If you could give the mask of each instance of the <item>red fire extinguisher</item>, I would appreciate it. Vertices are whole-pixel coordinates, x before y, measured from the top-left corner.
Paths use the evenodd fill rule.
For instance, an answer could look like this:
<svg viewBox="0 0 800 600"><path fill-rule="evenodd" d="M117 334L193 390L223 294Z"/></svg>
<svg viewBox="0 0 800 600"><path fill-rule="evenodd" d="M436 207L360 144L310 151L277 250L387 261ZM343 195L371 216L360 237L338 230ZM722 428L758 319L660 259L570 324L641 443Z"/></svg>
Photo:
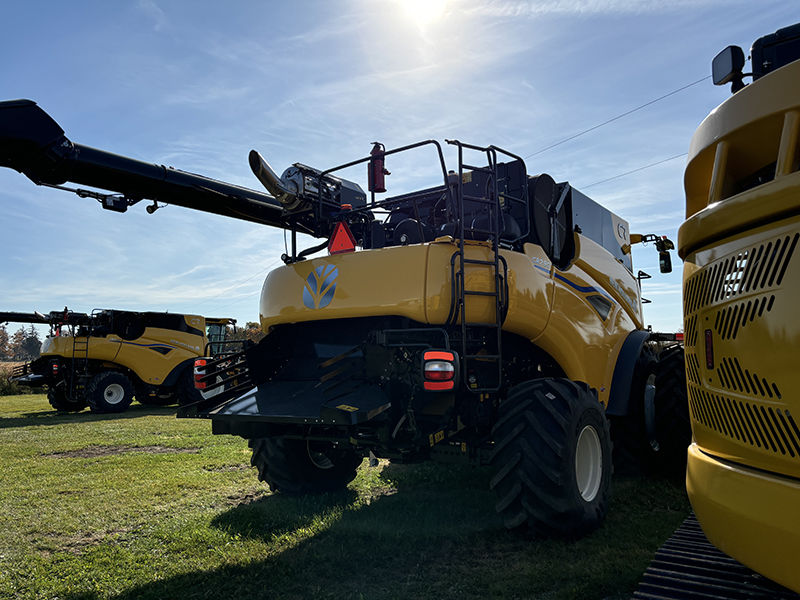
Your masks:
<svg viewBox="0 0 800 600"><path fill-rule="evenodd" d="M385 175L390 175L390 172L385 168L383 155L382 157L370 159L368 173L368 187L370 192L375 193L379 193L386 192L385 181ZM374 142L373 148L370 154L374 156L381 154L386 151L384 146L378 142Z"/></svg>

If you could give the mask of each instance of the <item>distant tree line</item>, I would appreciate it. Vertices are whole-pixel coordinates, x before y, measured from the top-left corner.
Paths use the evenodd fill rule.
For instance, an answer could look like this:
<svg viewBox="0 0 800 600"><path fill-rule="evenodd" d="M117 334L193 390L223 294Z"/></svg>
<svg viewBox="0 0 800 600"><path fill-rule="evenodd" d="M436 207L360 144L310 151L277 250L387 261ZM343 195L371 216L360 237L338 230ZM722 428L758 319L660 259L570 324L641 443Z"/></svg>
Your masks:
<svg viewBox="0 0 800 600"><path fill-rule="evenodd" d="M265 335L262 331L259 323L255 322L247 322L244 328L238 328L234 334L229 327L228 339L241 340L250 340L254 342L260 341Z"/></svg>
<svg viewBox="0 0 800 600"><path fill-rule="evenodd" d="M0 360L23 361L32 360L39 357L42 343L39 337L38 333L33 325L29 325L27 329L23 326L10 336L5 324L0 324Z"/></svg>

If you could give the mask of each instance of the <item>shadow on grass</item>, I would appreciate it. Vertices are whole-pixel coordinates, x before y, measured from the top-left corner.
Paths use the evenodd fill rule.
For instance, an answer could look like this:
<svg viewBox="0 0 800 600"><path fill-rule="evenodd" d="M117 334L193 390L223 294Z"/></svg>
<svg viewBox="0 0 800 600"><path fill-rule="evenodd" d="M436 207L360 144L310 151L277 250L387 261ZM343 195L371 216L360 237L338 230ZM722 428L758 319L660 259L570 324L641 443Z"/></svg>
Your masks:
<svg viewBox="0 0 800 600"><path fill-rule="evenodd" d="M684 491L664 483L641 479L619 480L607 523L591 536L578 541L530 540L506 531L494 510L495 495L487 489L491 473L484 470L429 464L388 466L376 478L361 472L358 491L294 498L271 494L232 508L212 519L212 527L224 533L232 545L258 546L241 559L222 548L208 548L208 552L219 556L214 565L140 585L113 597L119 600L169 598L400 598L629 598L656 550L685 517L689 510ZM68 599L109 597L82 593Z"/></svg>
<svg viewBox="0 0 800 600"><path fill-rule="evenodd" d="M176 415L177 406L162 407L149 405L133 404L124 413L112 413L100 414L94 413L87 409L79 412L68 412L52 410L18 413L20 416L0 417L0 429L45 425L56 425L68 423L76 423L109 420L132 419L154 415Z"/></svg>
<svg viewBox="0 0 800 600"><path fill-rule="evenodd" d="M478 554L503 554L501 547L517 543L515 536L508 536L493 509L494 498L484 474L476 476L471 469L456 469L460 476L439 465L386 466L367 489L318 496L290 497L274 494L232 508L214 518L211 525L233 539L259 544L265 559L246 566L224 566L213 570L197 571L141 586L119 595L119 599L144 598L393 598L448 597L447 590L463 585L464 553L472 554L478 546L486 549Z"/></svg>

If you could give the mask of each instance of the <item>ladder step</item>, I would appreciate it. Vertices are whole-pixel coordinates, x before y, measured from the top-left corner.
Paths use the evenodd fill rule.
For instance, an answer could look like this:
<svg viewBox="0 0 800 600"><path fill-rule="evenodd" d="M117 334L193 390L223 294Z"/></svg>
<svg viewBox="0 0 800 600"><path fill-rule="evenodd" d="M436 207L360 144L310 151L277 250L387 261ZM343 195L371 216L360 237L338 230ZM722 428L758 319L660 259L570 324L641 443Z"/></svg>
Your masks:
<svg viewBox="0 0 800 600"><path fill-rule="evenodd" d="M474 235L475 234L483 234L491 237L492 238L499 238L499 232L495 230L491 230L481 229L476 228L464 227L463 230Z"/></svg>
<svg viewBox="0 0 800 600"><path fill-rule="evenodd" d="M479 167L466 164L462 162L462 170L492 174L494 173L494 169L487 167Z"/></svg>
<svg viewBox="0 0 800 600"><path fill-rule="evenodd" d="M494 297L498 296L498 292L492 292L472 290L466 290L465 288L464 293L465 295L480 296L487 296Z"/></svg>
<svg viewBox="0 0 800 600"><path fill-rule="evenodd" d="M479 259L475 259L463 258L463 264L472 264L490 266L494 266L498 264L496 261L483 260Z"/></svg>
<svg viewBox="0 0 800 600"><path fill-rule="evenodd" d="M509 195L501 192L499 194L503 206L505 206L509 203L515 203L513 202L522 203L523 199L518 197Z"/></svg>
<svg viewBox="0 0 800 600"><path fill-rule="evenodd" d="M462 195L462 199L464 200L486 204L492 206L497 206L497 201L492 199L480 196Z"/></svg>

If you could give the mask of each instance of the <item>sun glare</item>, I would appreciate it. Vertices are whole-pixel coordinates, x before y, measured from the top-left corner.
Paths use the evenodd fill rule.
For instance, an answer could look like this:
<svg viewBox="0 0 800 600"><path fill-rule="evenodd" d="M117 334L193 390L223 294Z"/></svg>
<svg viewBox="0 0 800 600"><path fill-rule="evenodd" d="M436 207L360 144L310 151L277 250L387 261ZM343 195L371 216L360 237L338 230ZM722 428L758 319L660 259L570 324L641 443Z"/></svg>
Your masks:
<svg viewBox="0 0 800 600"><path fill-rule="evenodd" d="M405 13L415 24L418 28L422 29L439 20L443 16L449 0L398 0L400 5Z"/></svg>

